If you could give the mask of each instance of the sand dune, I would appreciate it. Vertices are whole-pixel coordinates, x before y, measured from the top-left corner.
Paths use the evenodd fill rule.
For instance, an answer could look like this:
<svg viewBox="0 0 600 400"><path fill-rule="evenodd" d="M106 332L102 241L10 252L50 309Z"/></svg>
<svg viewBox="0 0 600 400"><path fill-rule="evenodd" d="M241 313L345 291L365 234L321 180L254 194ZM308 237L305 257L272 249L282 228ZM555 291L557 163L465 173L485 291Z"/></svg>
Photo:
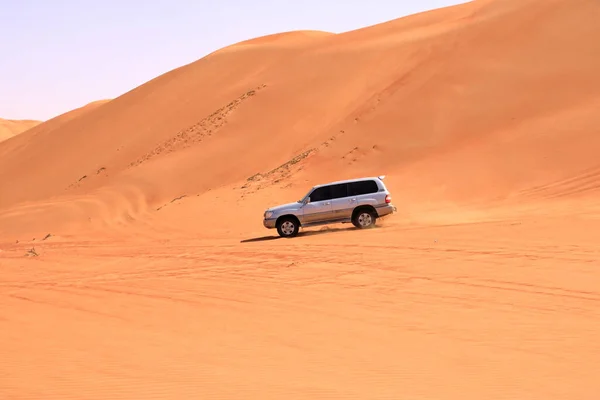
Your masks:
<svg viewBox="0 0 600 400"><path fill-rule="evenodd" d="M0 118L0 141L3 141L14 136L23 132L39 124L42 121L32 120L9 120Z"/></svg>
<svg viewBox="0 0 600 400"><path fill-rule="evenodd" d="M401 188L408 205L462 207L478 201L487 209L490 201L529 202L531 189L551 186L560 193L559 181L584 179L578 196L595 196L598 138L593 133L600 81L596 79L600 58L594 39L597 25L582 23L596 14L596 3L555 1L542 4L535 2L473 2L338 35L319 35L283 51L262 46L240 52L218 52L159 77L86 114L46 130L43 123L36 132L0 148L0 178L10 190L0 196L0 209L17 211L21 205L41 201L62 207L60 197L73 200L90 195L99 201L98 205L85 201L85 212L94 219L108 201L102 191L116 193L123 198L109 210L117 217L140 202L139 212L151 210L178 196L202 193L216 185L236 185L254 174L266 172L307 151L315 150L302 165L302 175L294 174L289 184L320 181L364 174L385 173ZM71 206L60 219L69 223L82 220ZM46 226L43 215L39 217L40 226ZM135 195L124 194L125 186Z"/></svg>
<svg viewBox="0 0 600 400"><path fill-rule="evenodd" d="M29 130L31 130L26 136L30 139L23 139L23 143L29 141L40 132L49 132L61 126L68 121L81 116L87 112L93 110L111 100L104 99L92 102L86 105L62 114L47 121L25 120L6 120L0 119L0 136L5 138L0 140L0 141ZM5 146L3 154L8 154L12 148L9 144ZM35 127L38 129L31 129Z"/></svg>
<svg viewBox="0 0 600 400"><path fill-rule="evenodd" d="M257 46L268 44L280 43L287 46L291 44L303 43L307 41L312 41L317 38L333 35L331 32L309 30L307 31L292 31L272 34L250 39L236 43L233 45L225 48L233 47L248 46L248 45Z"/></svg>
<svg viewBox="0 0 600 400"><path fill-rule="evenodd" d="M271 35L234 44L159 77L115 99L67 113L0 144L0 254L3 313L0 323L0 397L61 399L216 398L506 399L510 398L591 399L598 393L599 336L600 138L600 46L600 6L593 0L487 0L436 10L341 34L304 31ZM293 240L280 240L262 227L262 212L269 206L296 200L314 184L351 177L384 174L399 212L371 231L358 231L342 226L309 229Z"/></svg>

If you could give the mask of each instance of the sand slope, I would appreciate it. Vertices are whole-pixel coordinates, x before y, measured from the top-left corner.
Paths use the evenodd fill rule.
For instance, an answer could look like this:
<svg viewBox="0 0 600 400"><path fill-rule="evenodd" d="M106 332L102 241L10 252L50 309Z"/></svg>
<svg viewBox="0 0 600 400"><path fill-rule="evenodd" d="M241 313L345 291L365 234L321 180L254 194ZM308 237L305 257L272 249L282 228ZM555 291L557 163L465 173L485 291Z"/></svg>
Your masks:
<svg viewBox="0 0 600 400"><path fill-rule="evenodd" d="M3 141L14 136L31 128L39 124L42 121L32 120L9 120L0 118L0 141Z"/></svg>
<svg viewBox="0 0 600 400"><path fill-rule="evenodd" d="M0 397L26 399L250 398L429 399L592 399L598 392L599 336L600 138L600 46L600 6L594 0L486 0L428 12L345 33L289 32L237 43L159 77L115 99L66 118L56 118L0 144L0 294L4 312L0 317ZM296 200L313 184L356 176L384 174L399 212L371 231L359 231L342 226L309 229L294 240L281 240L261 226L262 211L270 206Z"/></svg>
<svg viewBox="0 0 600 400"><path fill-rule="evenodd" d="M565 194L593 195L596 186L598 135L593 134L600 82L595 76L600 63L599 50L592 39L599 34L597 25L582 23L598 13L595 2L532 2L477 2L426 13L339 35L307 35L299 43L294 35L283 35L275 49L261 40L241 51L217 52L157 78L79 118L12 142L12 147L0 146L0 178L10 190L0 197L0 209L18 207L19 203L92 193L100 187L118 203L101 210L109 200L104 198L84 212L91 217L104 212L117 216L125 209L153 209L175 197L200 193L217 185L232 185L255 174L267 172L310 150L314 156L303 169L309 182L366 174L384 173L400 185L411 204L430 203L456 205L518 197L519 201ZM81 216L66 213L60 220L77 221ZM37 173L12 173L17 170ZM281 47L290 38L289 47Z"/></svg>

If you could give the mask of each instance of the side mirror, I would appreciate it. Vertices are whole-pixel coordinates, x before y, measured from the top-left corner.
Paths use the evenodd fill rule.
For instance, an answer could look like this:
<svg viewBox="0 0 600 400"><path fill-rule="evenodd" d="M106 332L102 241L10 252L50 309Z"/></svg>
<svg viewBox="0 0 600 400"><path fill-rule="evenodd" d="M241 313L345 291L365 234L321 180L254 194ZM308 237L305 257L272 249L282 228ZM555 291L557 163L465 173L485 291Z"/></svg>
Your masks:
<svg viewBox="0 0 600 400"><path fill-rule="evenodd" d="M310 203L310 197L307 197L305 200L304 204L306 205L306 204Z"/></svg>

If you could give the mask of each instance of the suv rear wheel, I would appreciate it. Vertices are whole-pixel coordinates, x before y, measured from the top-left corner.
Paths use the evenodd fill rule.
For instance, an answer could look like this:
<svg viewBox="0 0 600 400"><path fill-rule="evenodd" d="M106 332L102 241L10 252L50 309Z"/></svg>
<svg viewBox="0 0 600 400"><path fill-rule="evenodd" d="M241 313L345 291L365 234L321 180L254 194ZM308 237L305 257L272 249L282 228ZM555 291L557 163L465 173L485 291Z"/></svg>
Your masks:
<svg viewBox="0 0 600 400"><path fill-rule="evenodd" d="M298 221L294 218L290 217L284 217L277 221L277 228L278 234L282 237L293 237L297 235L299 231L299 225Z"/></svg>
<svg viewBox="0 0 600 400"><path fill-rule="evenodd" d="M375 225L376 219L377 217L374 211L367 208L363 208L365 209L360 209L355 212L353 217L352 222L354 226L360 229L364 229L371 228Z"/></svg>

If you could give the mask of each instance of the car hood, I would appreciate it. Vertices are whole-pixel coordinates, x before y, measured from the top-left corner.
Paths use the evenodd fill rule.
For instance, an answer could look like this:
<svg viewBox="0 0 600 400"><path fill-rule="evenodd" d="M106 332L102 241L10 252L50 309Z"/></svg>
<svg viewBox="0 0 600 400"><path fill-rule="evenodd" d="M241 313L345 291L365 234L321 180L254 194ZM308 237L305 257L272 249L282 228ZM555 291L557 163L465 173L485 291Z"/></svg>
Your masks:
<svg viewBox="0 0 600 400"><path fill-rule="evenodd" d="M303 204L296 202L292 202L294 203L289 203L277 206L272 207L266 210L268 211L276 213L280 213L286 211L298 210L302 205Z"/></svg>

